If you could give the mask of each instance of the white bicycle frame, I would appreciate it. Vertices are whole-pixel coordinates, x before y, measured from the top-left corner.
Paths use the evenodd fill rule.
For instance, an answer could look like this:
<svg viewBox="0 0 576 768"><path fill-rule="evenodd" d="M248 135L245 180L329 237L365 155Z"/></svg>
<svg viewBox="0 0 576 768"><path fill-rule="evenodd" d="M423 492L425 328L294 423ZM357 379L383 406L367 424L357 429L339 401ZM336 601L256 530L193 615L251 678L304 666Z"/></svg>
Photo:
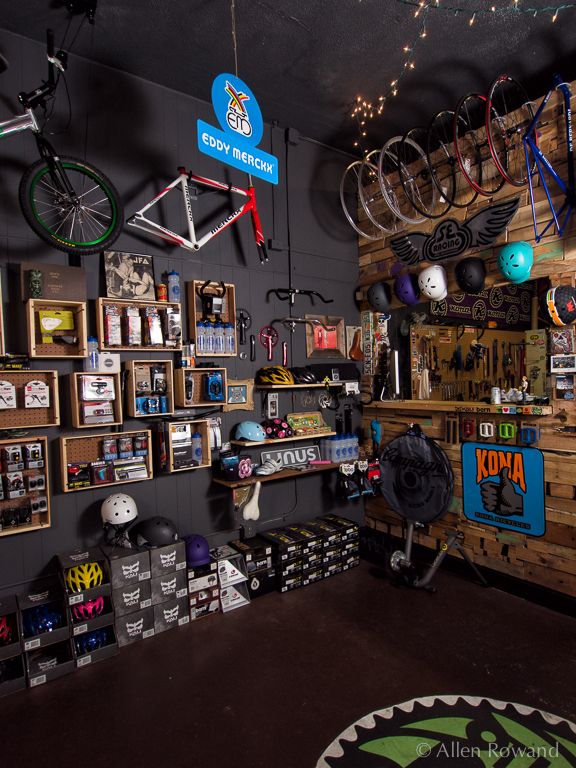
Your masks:
<svg viewBox="0 0 576 768"><path fill-rule="evenodd" d="M31 130L37 134L39 131L39 127L35 116L31 108L27 108L23 114L15 116L5 121L0 122L0 138L3 138L7 136L27 130Z"/></svg>
<svg viewBox="0 0 576 768"><path fill-rule="evenodd" d="M183 168L179 168L179 176L142 208L134 213L127 221L129 225L137 228L176 244L185 249L194 252L200 249L214 237L247 213L251 213L254 237L260 252L261 261L267 261L264 239L257 210L254 190L252 186L245 189L203 177L194 175ZM225 192L233 192L248 199L242 205L202 236L197 237L194 223L189 182L214 190ZM185 209L188 229L188 238L183 237L146 217L146 213L164 197L176 187L180 187Z"/></svg>

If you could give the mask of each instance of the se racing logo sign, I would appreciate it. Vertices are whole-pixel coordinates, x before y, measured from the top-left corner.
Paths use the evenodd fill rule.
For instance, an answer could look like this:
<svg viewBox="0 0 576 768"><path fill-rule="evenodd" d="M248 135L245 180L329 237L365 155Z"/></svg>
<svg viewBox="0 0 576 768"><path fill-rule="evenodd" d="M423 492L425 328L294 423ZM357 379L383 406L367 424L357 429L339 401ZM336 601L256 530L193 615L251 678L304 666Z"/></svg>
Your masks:
<svg viewBox="0 0 576 768"><path fill-rule="evenodd" d="M256 148L262 138L264 125L260 108L254 95L248 86L239 78L232 74L222 73L215 78L212 87L212 100L214 111L222 129L215 128L202 120L197 120L198 146L200 151L226 164L274 184L278 184L278 162L276 157Z"/></svg>
<svg viewBox="0 0 576 768"><path fill-rule="evenodd" d="M473 521L538 537L545 533L544 470L543 454L537 449L469 442L462 444L463 507L466 518Z"/></svg>

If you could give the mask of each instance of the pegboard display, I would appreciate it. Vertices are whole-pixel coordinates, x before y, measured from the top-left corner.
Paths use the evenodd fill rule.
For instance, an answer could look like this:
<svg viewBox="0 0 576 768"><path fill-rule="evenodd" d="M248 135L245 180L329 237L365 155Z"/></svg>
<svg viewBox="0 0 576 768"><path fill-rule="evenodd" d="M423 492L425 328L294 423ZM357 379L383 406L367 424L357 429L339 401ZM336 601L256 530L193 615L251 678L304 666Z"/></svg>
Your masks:
<svg viewBox="0 0 576 768"><path fill-rule="evenodd" d="M86 302L58 301L39 299L29 299L26 304L28 351L31 358L84 358L87 354L87 335Z"/></svg>
<svg viewBox="0 0 576 768"><path fill-rule="evenodd" d="M176 368L175 373L175 401L177 407L198 407L211 406L215 407L223 405L227 402L227 370L223 368ZM211 392L211 396L218 399L211 399L207 392Z"/></svg>
<svg viewBox="0 0 576 768"><path fill-rule="evenodd" d="M0 537L51 527L50 501L50 473L47 436L35 436L31 438L16 438L0 441L0 452L1 460Z"/></svg>
<svg viewBox="0 0 576 768"><path fill-rule="evenodd" d="M97 333L100 351L161 351L166 350L179 352L182 348L182 317L180 304L166 301L146 301L97 298L96 307ZM157 312L158 323L154 323L154 316Z"/></svg>
<svg viewBox="0 0 576 768"><path fill-rule="evenodd" d="M76 428L93 428L103 424L107 426L123 424L121 377L120 373L113 373L97 374L86 372L73 372L69 377L71 418L72 426ZM87 399L83 389L90 383L94 384L94 393ZM98 400L99 393L106 399Z"/></svg>
<svg viewBox="0 0 576 768"><path fill-rule="evenodd" d="M148 418L152 416L164 416L174 413L174 388L173 365L172 360L153 360L149 361L139 360L126 361L127 381L127 407L129 415L134 418Z"/></svg>
<svg viewBox="0 0 576 768"><path fill-rule="evenodd" d="M15 408L4 407L0 408L0 430L30 428L37 428L60 425L59 396L57 374L55 370L33 370L17 371L1 370L0 375L0 393L3 389L3 382L7 382L14 387ZM41 382L39 393L36 388L31 382ZM41 403L46 396L49 404L45 407ZM32 407L24 407L27 400ZM30 384L27 396L25 387ZM47 393L43 389L42 385L47 386ZM0 394L0 403L4 397Z"/></svg>
<svg viewBox="0 0 576 768"><path fill-rule="evenodd" d="M166 448L166 462L164 470L171 473L211 467L211 458L208 420L193 420L189 421L168 422L164 423L164 437ZM201 455L195 457L196 439L191 436L200 434L200 445ZM193 460L200 463L192 464Z"/></svg>
<svg viewBox="0 0 576 768"><path fill-rule="evenodd" d="M151 479L153 475L151 455L151 430L139 430L124 432L103 433L83 436L64 436L59 439L62 489L65 493L74 491L92 489L96 487L125 484ZM129 472L130 467L121 460L141 458L145 467L145 476L132 479L128 476L115 480L115 471L120 468ZM132 449L128 452L123 452L121 442L122 438L132 438ZM116 458L106 458L112 454L107 453L110 441L115 441ZM138 457L139 449L134 447L137 442L147 453ZM70 470L70 465L75 465L74 474Z"/></svg>
<svg viewBox="0 0 576 768"><path fill-rule="evenodd" d="M188 324L189 337L195 344L195 357L227 357L236 356L238 344L236 325L236 309L235 288L234 284L195 280L186 283L188 304ZM218 310L209 312L207 319L212 323L219 319L222 324L232 324L233 350L217 352L202 350L197 338L197 323L204 319L201 292L208 296L215 296L215 302L214 308ZM218 299L222 303L218 307Z"/></svg>

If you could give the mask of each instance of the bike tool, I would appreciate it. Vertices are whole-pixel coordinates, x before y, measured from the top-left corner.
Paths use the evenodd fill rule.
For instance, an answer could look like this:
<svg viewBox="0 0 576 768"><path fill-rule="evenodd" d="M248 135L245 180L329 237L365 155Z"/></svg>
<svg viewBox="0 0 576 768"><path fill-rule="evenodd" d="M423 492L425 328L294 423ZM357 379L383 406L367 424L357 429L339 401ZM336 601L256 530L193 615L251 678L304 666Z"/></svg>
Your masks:
<svg viewBox="0 0 576 768"><path fill-rule="evenodd" d="M266 326L261 329L259 334L260 342L267 350L267 359L269 362L273 360L273 350L278 342L278 333L276 329L271 326Z"/></svg>
<svg viewBox="0 0 576 768"><path fill-rule="evenodd" d="M236 323L239 334L239 345L246 345L247 342L246 331L251 328L252 320L250 313L246 310L242 308L238 308L236 311Z"/></svg>

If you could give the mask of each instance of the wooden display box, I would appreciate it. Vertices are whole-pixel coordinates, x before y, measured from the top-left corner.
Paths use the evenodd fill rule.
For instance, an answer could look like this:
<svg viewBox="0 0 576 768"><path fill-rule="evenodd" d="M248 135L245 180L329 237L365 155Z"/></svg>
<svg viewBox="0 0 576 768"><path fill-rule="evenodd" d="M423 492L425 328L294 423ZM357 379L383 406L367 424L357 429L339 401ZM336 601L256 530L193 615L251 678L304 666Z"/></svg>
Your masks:
<svg viewBox="0 0 576 768"><path fill-rule="evenodd" d="M122 485L152 479L153 475L151 448L151 430L142 430L100 433L92 435L72 436L60 437L60 464L62 489L64 493L86 490L93 490L101 487ZM87 463L99 461L103 459L102 441L107 438L113 438L118 439L124 436L136 437L138 435L146 435L147 441L147 454L143 457L149 474L146 478L128 479L110 482L101 482L77 488L69 488L67 468L69 463Z"/></svg>
<svg viewBox="0 0 576 768"><path fill-rule="evenodd" d="M100 350L113 352L118 351L180 351L182 347L182 323L181 304L163 301L126 300L101 297L97 299L96 313L98 342ZM150 307L157 307L160 311L163 333L163 343L158 345L141 343L141 345L107 345L105 335L105 306L118 306L121 311L126 307L136 307L140 310ZM167 308L171 308L176 312L180 313L181 332L178 341L173 344L166 344L165 317ZM122 338L124 343L124 330L122 330Z"/></svg>
<svg viewBox="0 0 576 768"><path fill-rule="evenodd" d="M205 281L199 280L195 280L186 283L187 289L188 308L189 336L190 340L194 342L195 346L195 357L232 357L237 355L238 344L236 324L236 311L235 286L232 284L225 283L224 310L220 318L222 323L232 323L234 330L234 353L202 353L198 352L198 346L196 342L196 323L202 319L202 301L197 293L197 289L203 286ZM219 281L213 281L206 288L207 293L218 293L220 286Z"/></svg>
<svg viewBox="0 0 576 768"><path fill-rule="evenodd" d="M31 358L83 358L87 356L87 335L86 302L64 301L57 301L45 299L29 299L26 304L28 351ZM40 311L51 311L56 312L71 311L74 321L74 328L68 330L55 328L52 336L54 340L59 336L74 336L78 340L74 343L58 343L54 341L49 343L43 342L39 316Z"/></svg>
<svg viewBox="0 0 576 768"><path fill-rule="evenodd" d="M209 406L215 407L224 405L227 401L227 372L225 368L177 368L174 373L175 377L175 402L177 407L185 408L189 408ZM216 372L221 373L223 386L223 400L217 401L206 399L204 392L204 376ZM192 398L189 397L190 391L190 387L189 378L192 382Z"/></svg>
<svg viewBox="0 0 576 768"><path fill-rule="evenodd" d="M44 487L39 490L27 490L26 494L17 498L8 498L5 484L3 490L3 497L0 501L0 536L7 536L51 527L50 496L50 473L48 451L48 440L46 436L35 436L26 438L16 438L0 441L0 455L6 446L20 446L25 456L25 445L36 443L41 444L43 466L35 468L25 468L21 470L24 480L24 487L28 488L28 478L44 475ZM30 523L10 524L9 516L15 523L17 514L23 515L25 507L30 507L32 503L44 500L45 507L39 511L30 513ZM15 510L15 514L6 516L6 510ZM2 468L4 477L6 475L3 464Z"/></svg>
<svg viewBox="0 0 576 768"><path fill-rule="evenodd" d="M59 396L57 370L31 370L17 371L1 370L0 375L0 381L8 381L15 387L16 403L16 408L8 408L0 409L0 430L30 428L40 428L60 425ZM48 385L50 401L48 407L25 407L25 385L32 380L40 381Z"/></svg>
<svg viewBox="0 0 576 768"><path fill-rule="evenodd" d="M125 366L128 373L127 380L127 406L129 415L134 418L149 418L153 416L166 416L174 413L174 385L173 364L172 360L127 360ZM138 382L141 378L138 372L145 372L147 381L150 388L152 387L152 371L153 367L164 367L166 372L166 393L154 392L150 389L147 392L138 389ZM136 398L141 396L154 398L161 395L167 398L167 410L142 413L137 407Z"/></svg>
<svg viewBox="0 0 576 768"><path fill-rule="evenodd" d="M211 467L211 457L209 435L209 428L207 420L194 420L190 421L180 421L166 424L167 452L168 463L166 471L171 473ZM200 433L202 437L202 463L196 466L176 467L174 461L174 435L180 425L190 425L192 432L196 431Z"/></svg>
<svg viewBox="0 0 576 768"><path fill-rule="evenodd" d="M120 373L103 373L75 372L69 375L71 418L73 427L81 429L84 428L92 428L105 427L115 425L119 425L123 424L122 402L121 379ZM114 412L113 421L108 421L101 424L92 424L83 422L82 408L82 404L90 401L83 401L79 390L81 383L80 378L84 376L93 376L97 378L104 376L113 378L114 382L115 399L111 401L102 401L111 403Z"/></svg>

